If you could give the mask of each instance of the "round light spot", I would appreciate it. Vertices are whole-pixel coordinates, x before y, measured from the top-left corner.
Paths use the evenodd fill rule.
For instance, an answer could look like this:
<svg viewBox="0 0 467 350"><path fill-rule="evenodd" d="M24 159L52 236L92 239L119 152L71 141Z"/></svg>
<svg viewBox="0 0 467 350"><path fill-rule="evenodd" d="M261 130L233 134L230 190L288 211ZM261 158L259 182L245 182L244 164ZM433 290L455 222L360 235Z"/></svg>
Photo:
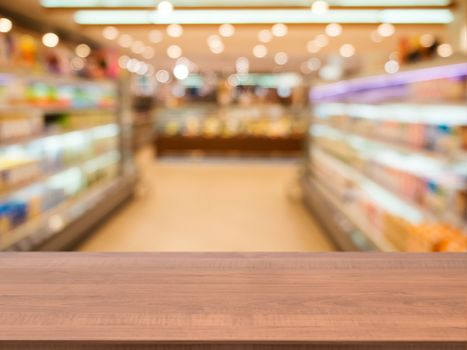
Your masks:
<svg viewBox="0 0 467 350"><path fill-rule="evenodd" d="M271 31L273 36L279 37L283 37L287 35L288 31L288 27L285 24L280 23L273 25L273 26Z"/></svg>
<svg viewBox="0 0 467 350"><path fill-rule="evenodd" d="M434 45L435 41L435 37L433 35L429 34L425 34L420 37L420 43L422 47L428 48Z"/></svg>
<svg viewBox="0 0 467 350"><path fill-rule="evenodd" d="M156 44L161 42L163 39L163 34L160 30L154 29L149 32L149 39L151 42Z"/></svg>
<svg viewBox="0 0 467 350"><path fill-rule="evenodd" d="M326 1L320 0L316 0L318 1L314 1L311 7L311 11L316 15L323 15L327 13L329 9L329 5Z"/></svg>
<svg viewBox="0 0 467 350"><path fill-rule="evenodd" d="M288 61L288 57L287 53L283 52L279 52L275 54L274 59L275 63L278 65L285 65Z"/></svg>
<svg viewBox="0 0 467 350"><path fill-rule="evenodd" d="M164 70L159 70L156 74L156 80L160 83L164 84L169 82L170 80L170 74L168 71Z"/></svg>
<svg viewBox="0 0 467 350"><path fill-rule="evenodd" d="M264 45L258 44L260 45L256 45L253 49L253 55L258 58L263 58L267 55L268 51L266 47Z"/></svg>
<svg viewBox="0 0 467 350"><path fill-rule="evenodd" d="M177 24L169 24L171 25L167 26L166 33L167 31L168 36L176 38L181 37L183 34L183 28L181 25Z"/></svg>
<svg viewBox="0 0 467 350"><path fill-rule="evenodd" d="M78 57L85 58L89 56L91 52L91 48L86 44L82 43L84 44L79 44L75 49L75 53Z"/></svg>
<svg viewBox="0 0 467 350"><path fill-rule="evenodd" d="M385 71L389 74L393 74L397 72L399 69L399 63L395 60L390 60L386 62L384 66Z"/></svg>
<svg viewBox="0 0 467 350"><path fill-rule="evenodd" d="M307 51L310 53L317 53L320 49L321 47L313 40L309 40L307 44Z"/></svg>
<svg viewBox="0 0 467 350"><path fill-rule="evenodd" d="M319 47L322 48L328 45L329 41L328 37L327 36L323 34L320 34L316 36L314 40L315 44Z"/></svg>
<svg viewBox="0 0 467 350"><path fill-rule="evenodd" d="M258 40L263 43L267 43L271 41L273 38L273 36L270 30L264 29L262 30L260 30L258 34Z"/></svg>
<svg viewBox="0 0 467 350"><path fill-rule="evenodd" d="M341 25L337 23L331 23L327 25L325 29L325 33L330 37L336 37L340 35L341 35L343 30Z"/></svg>
<svg viewBox="0 0 467 350"><path fill-rule="evenodd" d="M45 33L42 38L42 42L44 45L44 46L52 48L57 46L59 42L59 37L54 33Z"/></svg>
<svg viewBox="0 0 467 350"><path fill-rule="evenodd" d="M130 48L133 42L133 40L131 36L127 34L124 34L119 37L118 42L119 45L124 48Z"/></svg>
<svg viewBox="0 0 467 350"><path fill-rule="evenodd" d="M147 46L146 46L143 51L142 56L146 59L150 59L154 58L155 54L155 51L153 47Z"/></svg>
<svg viewBox="0 0 467 350"><path fill-rule="evenodd" d="M341 56L347 58L352 57L355 53L355 49L353 45L349 44L345 44L340 47L339 52Z"/></svg>
<svg viewBox="0 0 467 350"><path fill-rule="evenodd" d="M135 53L136 54L142 54L144 52L145 48L145 46L143 42L141 41L134 41L131 46L131 51Z"/></svg>
<svg viewBox="0 0 467 350"><path fill-rule="evenodd" d="M377 29L377 33L382 37L388 37L392 36L395 32L395 27L390 23L383 23L379 25Z"/></svg>
<svg viewBox="0 0 467 350"><path fill-rule="evenodd" d="M181 80L183 80L187 78L189 74L189 70L187 66L183 64L178 64L174 67L173 72L173 73L176 79Z"/></svg>
<svg viewBox="0 0 467 350"><path fill-rule="evenodd" d="M441 57L445 58L450 56L453 54L453 50L450 44L445 43L438 46L437 51L438 55Z"/></svg>
<svg viewBox="0 0 467 350"><path fill-rule="evenodd" d="M375 30L371 32L370 37L373 42L378 43L379 43L383 41L383 37L381 36L380 35L377 30Z"/></svg>
<svg viewBox="0 0 467 350"><path fill-rule="evenodd" d="M108 26L103 29L103 35L105 39L110 40L114 40L118 38L119 34L119 32L117 28L112 26Z"/></svg>
<svg viewBox="0 0 467 350"><path fill-rule="evenodd" d="M236 61L236 69L237 73L242 74L248 74L249 70L249 62L248 58L244 57L239 57Z"/></svg>
<svg viewBox="0 0 467 350"><path fill-rule="evenodd" d="M170 15L173 11L174 9L172 3L168 1L164 0L162 1L160 1L157 7L157 13L161 16L166 16Z"/></svg>
<svg viewBox="0 0 467 350"><path fill-rule="evenodd" d="M3 33L7 33L12 30L13 25L12 21L7 18L0 18L0 32Z"/></svg>
<svg viewBox="0 0 467 350"><path fill-rule="evenodd" d="M182 54L182 49L177 45L172 45L167 48L167 54L169 58L175 59L179 58Z"/></svg>
<svg viewBox="0 0 467 350"><path fill-rule="evenodd" d="M235 28L233 25L229 24L222 24L219 28L219 34L224 37L232 37L235 33Z"/></svg>
<svg viewBox="0 0 467 350"><path fill-rule="evenodd" d="M321 66L321 62L318 58L314 57L312 58L310 58L306 63L307 67L309 70L310 71L317 71Z"/></svg>
<svg viewBox="0 0 467 350"><path fill-rule="evenodd" d="M127 68L128 61L131 59L127 56L125 55L122 56L120 56L118 62L120 68L125 69Z"/></svg>

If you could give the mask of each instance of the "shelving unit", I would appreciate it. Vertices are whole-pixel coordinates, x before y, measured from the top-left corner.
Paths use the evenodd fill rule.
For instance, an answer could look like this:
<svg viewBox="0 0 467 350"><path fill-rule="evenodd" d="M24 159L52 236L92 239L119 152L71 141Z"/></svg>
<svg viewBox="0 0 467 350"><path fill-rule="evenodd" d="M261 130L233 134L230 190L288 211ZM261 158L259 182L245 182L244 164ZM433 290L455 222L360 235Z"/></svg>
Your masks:
<svg viewBox="0 0 467 350"><path fill-rule="evenodd" d="M467 251L467 66L465 57L457 62L432 62L432 66L416 66L392 75L368 76L315 87L310 94L313 105L313 117L309 132L309 143L304 181L305 197L316 213L318 204L313 196L320 198L330 215L324 214L324 221L338 221L335 225L324 224L343 250L420 251ZM345 225L339 225L339 217L345 218Z"/></svg>
<svg viewBox="0 0 467 350"><path fill-rule="evenodd" d="M0 250L59 250L69 248L95 224L132 194L135 177L132 161L128 156L131 145L128 141L128 127L121 116L126 108L119 96L119 85L117 81L101 81L41 74L37 75L14 71L0 74Z"/></svg>
<svg viewBox="0 0 467 350"><path fill-rule="evenodd" d="M237 106L221 107L217 105L206 104L202 106L192 106L170 110L158 110L157 131L155 146L158 155L181 154L195 152L209 155L262 156L296 156L302 151L306 132L306 120L300 112L291 109L280 105L252 105L247 107Z"/></svg>

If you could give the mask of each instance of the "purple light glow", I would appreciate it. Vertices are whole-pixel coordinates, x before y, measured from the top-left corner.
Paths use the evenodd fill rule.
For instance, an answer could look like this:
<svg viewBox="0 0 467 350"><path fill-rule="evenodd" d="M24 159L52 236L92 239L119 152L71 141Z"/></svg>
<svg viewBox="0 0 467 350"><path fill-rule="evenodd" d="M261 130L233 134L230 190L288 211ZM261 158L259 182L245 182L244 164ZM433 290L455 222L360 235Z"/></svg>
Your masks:
<svg viewBox="0 0 467 350"><path fill-rule="evenodd" d="M383 75L353 79L329 84L313 88L310 93L310 98L314 101L338 97L350 93L355 93L366 90L384 88L402 85L406 85L411 83L431 80L467 76L467 63L462 63L453 65L427 68L410 71L401 72L391 75Z"/></svg>

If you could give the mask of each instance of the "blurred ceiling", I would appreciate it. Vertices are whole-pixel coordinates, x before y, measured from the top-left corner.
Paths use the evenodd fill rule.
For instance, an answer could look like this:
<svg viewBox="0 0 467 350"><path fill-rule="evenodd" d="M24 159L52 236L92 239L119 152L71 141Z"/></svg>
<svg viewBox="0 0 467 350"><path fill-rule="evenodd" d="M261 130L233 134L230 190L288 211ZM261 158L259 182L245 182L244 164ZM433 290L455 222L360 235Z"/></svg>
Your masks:
<svg viewBox="0 0 467 350"><path fill-rule="evenodd" d="M82 34L98 43L118 49L124 54L153 64L155 68L172 69L175 60L168 57L167 50L169 46L176 45L181 48L183 56L195 63L201 71L217 70L215 71L234 72L236 59L243 56L250 60L250 71L262 72L279 71L298 71L303 63L312 57L339 57L339 50L343 44L352 44L355 48L355 57L364 57L363 65L379 65L384 63L390 53L396 49L402 37L416 37L425 34L432 34L444 41L449 40L449 30L447 24L395 24L395 34L387 38L377 37L377 42L373 41L379 23L352 23L342 24L342 34L336 37L326 36L326 45L314 53L306 49L309 42L324 34L327 23L287 23L287 35L280 37L274 37L270 42L260 43L258 35L261 30L271 30L272 23L260 23L234 24L235 34L230 37L222 37L223 51L217 54L212 52L208 44L208 38L213 35L219 35L219 24L182 24L183 34L179 37L172 37L167 34L167 25L158 22L145 24L110 24L118 29L119 36L126 34L130 36L132 42L141 42L150 51L154 51L153 58L145 58L140 54L135 54L130 48L122 48L119 44L119 39L109 40L104 38L103 31L106 25L78 25L75 21L76 11L103 10L123 10L128 7L125 11L155 11L158 0L44 0L43 4L51 7L45 9L39 0L15 0L0 4L0 16L2 7L6 9L44 22L43 32L64 28L69 31ZM311 2L306 0L272 0L268 1L256 0L171 0L176 10L189 11L212 10L221 10L231 11L253 7L257 10L269 10L284 11L292 9L310 12ZM375 10L379 11L388 9L418 11L434 10L455 11L456 3L444 0L329 0L330 11L350 10L355 11ZM259 44L263 45L268 49L265 58L255 58L252 49ZM286 64L278 65L274 58L278 52L284 52L289 56ZM156 43L150 41L150 32L158 29L162 34L161 42ZM230 23L228 13L226 17L217 19L218 23Z"/></svg>

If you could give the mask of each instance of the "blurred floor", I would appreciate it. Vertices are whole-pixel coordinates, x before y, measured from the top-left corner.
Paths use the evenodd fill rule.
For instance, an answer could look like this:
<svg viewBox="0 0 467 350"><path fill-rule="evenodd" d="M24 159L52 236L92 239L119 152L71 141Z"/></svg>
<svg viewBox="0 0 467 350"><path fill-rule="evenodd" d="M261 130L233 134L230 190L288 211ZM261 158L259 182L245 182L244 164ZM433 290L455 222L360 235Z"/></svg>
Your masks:
<svg viewBox="0 0 467 350"><path fill-rule="evenodd" d="M150 151L145 151L139 156L138 163L142 165L142 174L143 180L139 195L101 227L79 249L83 251L329 251L335 249L307 212L298 198L296 184L297 165L290 162L219 161L197 162L178 160L154 161Z"/></svg>

